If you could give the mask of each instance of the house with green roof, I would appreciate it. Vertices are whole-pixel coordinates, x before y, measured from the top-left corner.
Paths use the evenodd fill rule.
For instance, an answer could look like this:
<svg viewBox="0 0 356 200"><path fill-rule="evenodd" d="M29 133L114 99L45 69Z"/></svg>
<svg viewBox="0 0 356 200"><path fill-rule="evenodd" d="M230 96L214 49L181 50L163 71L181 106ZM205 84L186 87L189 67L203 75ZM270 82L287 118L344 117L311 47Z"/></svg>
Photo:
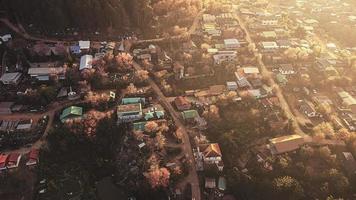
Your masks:
<svg viewBox="0 0 356 200"><path fill-rule="evenodd" d="M69 119L80 118L82 118L83 114L83 109L84 108L75 106L71 106L63 110L61 116L60 114L60 119L62 122L62 123Z"/></svg>
<svg viewBox="0 0 356 200"><path fill-rule="evenodd" d="M133 130L136 131L144 131L145 130L145 126L147 122L145 121L141 121L143 122L137 122L133 123Z"/></svg>
<svg viewBox="0 0 356 200"><path fill-rule="evenodd" d="M142 103L140 104L145 104L145 98L137 97L133 97L135 98L123 98L121 102L122 105L133 104Z"/></svg>
<svg viewBox="0 0 356 200"><path fill-rule="evenodd" d="M183 119L186 121L196 120L194 119L200 116L199 115L197 111L195 110L186 110L188 111L183 111L182 114Z"/></svg>

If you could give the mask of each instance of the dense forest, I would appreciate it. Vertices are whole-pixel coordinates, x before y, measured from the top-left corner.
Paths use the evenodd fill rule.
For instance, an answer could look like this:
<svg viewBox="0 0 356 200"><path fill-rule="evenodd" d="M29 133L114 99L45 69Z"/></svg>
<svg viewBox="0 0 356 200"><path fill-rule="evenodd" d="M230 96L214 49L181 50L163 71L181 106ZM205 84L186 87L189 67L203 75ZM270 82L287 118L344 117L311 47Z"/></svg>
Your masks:
<svg viewBox="0 0 356 200"><path fill-rule="evenodd" d="M111 30L119 31L136 30L140 30L146 34L149 32L153 33L170 31L174 26L183 27L189 26L198 12L202 5L200 0L33 0L29 1L19 0L0 0L0 13L15 21L20 22L25 27L31 24L36 28L45 32L50 31L59 31L70 30L87 31L91 32L98 31L105 32Z"/></svg>
<svg viewBox="0 0 356 200"><path fill-rule="evenodd" d="M2 0L0 3L0 10L4 10L7 15L25 24L33 24L39 27L43 27L54 30L61 30L74 27L76 28L90 30L102 30L111 27L115 29L122 29L130 27L146 27L151 24L152 16L152 10L148 0L33 0L29 1L17 0Z"/></svg>

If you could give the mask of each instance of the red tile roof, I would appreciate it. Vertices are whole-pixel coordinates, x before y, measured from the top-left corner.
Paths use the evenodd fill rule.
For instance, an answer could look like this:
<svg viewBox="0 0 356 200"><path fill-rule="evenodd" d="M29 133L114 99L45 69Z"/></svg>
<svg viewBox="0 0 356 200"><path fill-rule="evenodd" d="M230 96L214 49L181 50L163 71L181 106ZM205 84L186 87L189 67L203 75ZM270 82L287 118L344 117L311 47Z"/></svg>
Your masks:
<svg viewBox="0 0 356 200"><path fill-rule="evenodd" d="M5 168L5 167L7 163L8 157L10 156L3 154L1 154L0 157L0 168Z"/></svg>

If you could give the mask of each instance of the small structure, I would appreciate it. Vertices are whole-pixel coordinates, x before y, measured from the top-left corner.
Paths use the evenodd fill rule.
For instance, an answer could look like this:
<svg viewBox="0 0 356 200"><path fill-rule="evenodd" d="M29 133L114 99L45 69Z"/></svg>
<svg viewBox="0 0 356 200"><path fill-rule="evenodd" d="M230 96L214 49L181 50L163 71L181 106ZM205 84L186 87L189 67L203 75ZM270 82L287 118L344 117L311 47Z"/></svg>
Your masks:
<svg viewBox="0 0 356 200"><path fill-rule="evenodd" d="M9 156L5 154L0 154L0 171L6 170L7 168L6 167L8 159Z"/></svg>
<svg viewBox="0 0 356 200"><path fill-rule="evenodd" d="M279 49L279 47L277 43L275 42L263 42L261 43L262 49L264 52L272 52L278 49Z"/></svg>
<svg viewBox="0 0 356 200"><path fill-rule="evenodd" d="M6 73L1 76L0 81L5 85L16 85L20 82L22 75L21 73L16 72L14 73Z"/></svg>
<svg viewBox="0 0 356 200"><path fill-rule="evenodd" d="M260 72L258 68L256 67L243 67L242 70L243 68L243 73L246 75L250 75L259 74Z"/></svg>
<svg viewBox="0 0 356 200"><path fill-rule="evenodd" d="M63 124L66 120L78 118L82 118L83 114L83 108L75 106L70 106L72 107L69 107L63 110L62 114L60 115L60 119L62 122Z"/></svg>
<svg viewBox="0 0 356 200"><path fill-rule="evenodd" d="M26 166L33 166L38 164L39 162L39 150L37 149L33 149L29 152L28 157L28 161L26 162Z"/></svg>
<svg viewBox="0 0 356 200"><path fill-rule="evenodd" d="M274 39L278 36L277 35L275 31L265 31L261 33L261 35L263 38L270 39Z"/></svg>
<svg viewBox="0 0 356 200"><path fill-rule="evenodd" d="M140 119L143 117L143 113L141 103L133 103L135 104L119 105L117 108L118 124L125 122L132 122Z"/></svg>
<svg viewBox="0 0 356 200"><path fill-rule="evenodd" d="M132 98L124 98L121 100L121 104L124 105L131 104L135 104L140 103L145 104L145 98L138 97L134 97Z"/></svg>
<svg viewBox="0 0 356 200"><path fill-rule="evenodd" d="M91 69L92 68L93 56L91 55L83 55L81 58L80 62L80 66L79 70L87 69Z"/></svg>
<svg viewBox="0 0 356 200"><path fill-rule="evenodd" d="M236 91L238 88L238 86L236 82L232 81L226 83L227 87L228 90L231 91Z"/></svg>
<svg viewBox="0 0 356 200"><path fill-rule="evenodd" d="M32 119L28 119L30 120L26 120L20 121L16 128L18 130L27 131L31 129L33 121Z"/></svg>
<svg viewBox="0 0 356 200"><path fill-rule="evenodd" d="M240 47L240 44L238 40L236 39L225 39L224 42L225 48L229 50L231 50L236 49Z"/></svg>
<svg viewBox="0 0 356 200"><path fill-rule="evenodd" d="M186 110L188 111L183 111L182 114L183 119L187 122L190 122L195 120L195 118L199 117L199 115L197 111L195 110Z"/></svg>
<svg viewBox="0 0 356 200"><path fill-rule="evenodd" d="M40 81L48 81L50 78L50 76L58 76L58 79L62 80L65 79L65 69L62 67L31 67L30 69L29 67L28 74L33 78L35 78Z"/></svg>
<svg viewBox="0 0 356 200"><path fill-rule="evenodd" d="M180 96L176 98L175 97L174 103L178 110L180 111L189 110L191 108L191 104L187 99L186 97Z"/></svg>
<svg viewBox="0 0 356 200"><path fill-rule="evenodd" d="M270 144L269 143L268 147L270 150L272 155L276 155L292 151L299 149L301 146L305 144L304 138L302 136L298 135L287 135L289 136L285 136L274 138L269 140Z"/></svg>
<svg viewBox="0 0 356 200"><path fill-rule="evenodd" d="M11 153L8 158L6 168L7 166L7 169L17 168L18 167L22 156L20 155L22 154L16 153Z"/></svg>
<svg viewBox="0 0 356 200"><path fill-rule="evenodd" d="M90 48L90 41L81 41L77 42L79 43L80 50L89 50Z"/></svg>

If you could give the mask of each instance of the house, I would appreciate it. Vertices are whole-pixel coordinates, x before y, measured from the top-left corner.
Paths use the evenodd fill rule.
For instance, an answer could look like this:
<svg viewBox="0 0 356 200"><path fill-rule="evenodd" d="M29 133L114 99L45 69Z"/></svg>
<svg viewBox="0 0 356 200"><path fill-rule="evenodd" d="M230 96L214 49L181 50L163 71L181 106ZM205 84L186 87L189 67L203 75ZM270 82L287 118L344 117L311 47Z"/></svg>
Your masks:
<svg viewBox="0 0 356 200"><path fill-rule="evenodd" d="M261 42L262 51L265 52L273 52L279 49L279 47L277 43L272 41L267 41L269 42Z"/></svg>
<svg viewBox="0 0 356 200"><path fill-rule="evenodd" d="M174 103L178 110L180 111L187 110L191 109L191 104L187 99L186 97L180 96L176 98L175 97Z"/></svg>
<svg viewBox="0 0 356 200"><path fill-rule="evenodd" d="M79 119L77 118L81 119L83 115L83 109L82 107L72 106L70 107L69 107L63 110L61 116L60 114L60 119L62 123L63 123L68 120L71 119Z"/></svg>
<svg viewBox="0 0 356 200"><path fill-rule="evenodd" d="M12 108L14 104L14 102L0 102L0 115L3 114L3 115L6 114L11 114L12 112Z"/></svg>
<svg viewBox="0 0 356 200"><path fill-rule="evenodd" d="M209 14L203 14L203 22L206 23L214 23L216 19L217 18L213 15Z"/></svg>
<svg viewBox="0 0 356 200"><path fill-rule="evenodd" d="M244 75L249 76L254 75L252 76L259 74L260 72L258 68L256 67L244 67L242 68Z"/></svg>
<svg viewBox="0 0 356 200"><path fill-rule="evenodd" d="M348 109L349 109L354 113L356 113L356 99L347 92L345 91L340 91L342 92L338 92L338 95L341 102L343 106L344 106Z"/></svg>
<svg viewBox="0 0 356 200"><path fill-rule="evenodd" d="M22 156L20 155L22 154L16 153L10 153L7 161L7 166L6 164L7 169L17 168L18 167Z"/></svg>
<svg viewBox="0 0 356 200"><path fill-rule="evenodd" d="M199 115L197 111L195 110L185 110L187 111L183 111L182 114L183 119L187 122L191 122L195 120L195 118L199 117Z"/></svg>
<svg viewBox="0 0 356 200"><path fill-rule="evenodd" d="M267 146L270 150L272 155L276 155L292 151L299 149L301 146L305 144L304 138L302 136L298 135L287 135L289 136L284 136L271 139L268 141L270 142L268 146Z"/></svg>
<svg viewBox="0 0 356 200"><path fill-rule="evenodd" d="M291 75L296 74L296 71L295 71L293 66L289 64L282 64L281 66L280 64L279 71L282 75Z"/></svg>
<svg viewBox="0 0 356 200"><path fill-rule="evenodd" d="M222 171L223 169L222 155L219 144L217 143L212 143L208 144L202 144L198 145L197 152L198 150L198 158L202 160L206 165L215 165L218 167L219 171Z"/></svg>
<svg viewBox="0 0 356 200"><path fill-rule="evenodd" d="M8 159L9 156L5 154L0 154L0 172L7 169L6 167Z"/></svg>
<svg viewBox="0 0 356 200"><path fill-rule="evenodd" d="M207 178L209 177L205 178L205 188L210 189L215 189L216 187L216 182L215 178Z"/></svg>
<svg viewBox="0 0 356 200"><path fill-rule="evenodd" d="M39 162L39 150L37 149L33 149L29 152L28 157L28 161L26 162L26 166L33 166L38 164Z"/></svg>
<svg viewBox="0 0 356 200"><path fill-rule="evenodd" d="M225 39L224 41L225 49L232 50L236 49L240 47L240 42L236 39Z"/></svg>
<svg viewBox="0 0 356 200"><path fill-rule="evenodd" d="M228 82L226 82L227 89L230 91L236 91L238 88L238 86L236 82L232 81Z"/></svg>
<svg viewBox="0 0 356 200"><path fill-rule="evenodd" d="M31 130L32 124L33 124L33 120L31 119L27 119L29 120L23 120L19 122L16 128L16 130L27 131Z"/></svg>
<svg viewBox="0 0 356 200"><path fill-rule="evenodd" d="M91 55L83 55L80 60L80 66L79 70L87 69L91 69L92 68L93 56Z"/></svg>
<svg viewBox="0 0 356 200"><path fill-rule="evenodd" d="M79 46L80 50L89 50L90 48L90 41L79 41L78 44L79 42Z"/></svg>
<svg viewBox="0 0 356 200"><path fill-rule="evenodd" d="M305 100L301 100L299 104L299 110L308 117L310 118L318 116L317 115L317 113L314 105L310 102Z"/></svg>
<svg viewBox="0 0 356 200"><path fill-rule="evenodd" d="M47 81L49 80L51 76L59 76L57 77L61 80L65 79L65 74L66 70L62 67L31 67L30 69L29 67L28 74L33 78L35 78L40 81Z"/></svg>
<svg viewBox="0 0 356 200"><path fill-rule="evenodd" d="M356 175L356 161L351 152L342 152L340 158L341 156L341 161L344 169L350 177Z"/></svg>
<svg viewBox="0 0 356 200"><path fill-rule="evenodd" d="M143 117L143 113L141 103L133 103L135 104L131 104L121 105L117 106L117 115L118 119L117 123L119 124L125 122L132 122L140 119Z"/></svg>
<svg viewBox="0 0 356 200"><path fill-rule="evenodd" d="M133 97L131 98L122 98L121 103L123 105L131 104L135 104L139 103L144 104L146 103L145 98L137 97Z"/></svg>
<svg viewBox="0 0 356 200"><path fill-rule="evenodd" d="M261 37L265 38L266 39L274 39L278 36L277 35L275 31L264 31L261 33Z"/></svg>
<svg viewBox="0 0 356 200"><path fill-rule="evenodd" d="M214 64L217 64L218 65L222 63L223 62L232 62L236 60L237 56L237 52L235 51L219 51L218 53L213 55Z"/></svg>
<svg viewBox="0 0 356 200"><path fill-rule="evenodd" d="M5 85L16 85L20 82L22 75L21 73L16 72L14 73L5 73L1 76L0 81Z"/></svg>

